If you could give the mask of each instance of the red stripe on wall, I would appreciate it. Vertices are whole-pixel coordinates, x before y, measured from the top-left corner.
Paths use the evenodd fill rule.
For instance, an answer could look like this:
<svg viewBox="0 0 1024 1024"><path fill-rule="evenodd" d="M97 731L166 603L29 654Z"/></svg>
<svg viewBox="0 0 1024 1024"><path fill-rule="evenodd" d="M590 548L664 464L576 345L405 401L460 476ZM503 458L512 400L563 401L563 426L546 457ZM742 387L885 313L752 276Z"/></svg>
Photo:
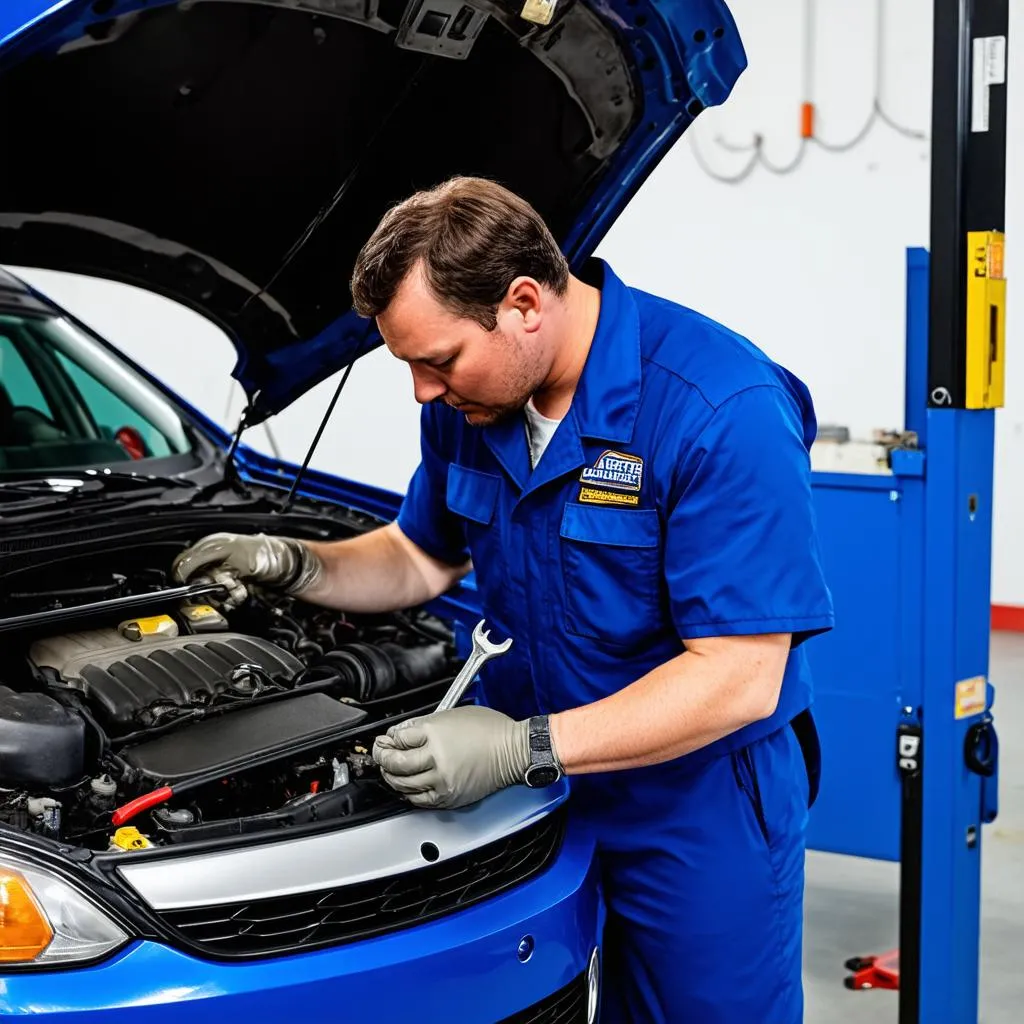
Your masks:
<svg viewBox="0 0 1024 1024"><path fill-rule="evenodd" d="M998 631L1024 632L1024 607L1009 605L992 605L991 628Z"/></svg>

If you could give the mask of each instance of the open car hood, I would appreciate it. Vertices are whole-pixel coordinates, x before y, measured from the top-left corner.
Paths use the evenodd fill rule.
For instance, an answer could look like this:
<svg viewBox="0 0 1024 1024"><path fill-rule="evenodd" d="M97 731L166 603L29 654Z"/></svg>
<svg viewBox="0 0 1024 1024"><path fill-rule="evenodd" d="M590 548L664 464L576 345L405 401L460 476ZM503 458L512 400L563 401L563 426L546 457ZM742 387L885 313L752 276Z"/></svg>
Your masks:
<svg viewBox="0 0 1024 1024"><path fill-rule="evenodd" d="M251 398L250 423L278 411L339 368L381 342L372 324L353 314L348 284L355 255L389 204L457 173L492 176L530 200L545 217L575 267L588 256L653 167L702 108L724 101L747 62L734 22L720 0L432 0L5 0L0 6L0 263L48 268L121 280L168 296L206 314L229 334L239 352L234 374Z"/></svg>

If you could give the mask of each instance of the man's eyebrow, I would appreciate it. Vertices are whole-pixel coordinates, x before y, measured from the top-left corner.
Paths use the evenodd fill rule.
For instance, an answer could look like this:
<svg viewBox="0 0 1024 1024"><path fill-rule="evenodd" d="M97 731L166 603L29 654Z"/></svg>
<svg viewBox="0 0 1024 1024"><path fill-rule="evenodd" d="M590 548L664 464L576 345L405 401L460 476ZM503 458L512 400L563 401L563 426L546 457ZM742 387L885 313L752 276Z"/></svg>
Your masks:
<svg viewBox="0 0 1024 1024"><path fill-rule="evenodd" d="M426 363L443 362L450 358L455 353L452 351L442 351L418 357L408 358L406 361L410 363Z"/></svg>

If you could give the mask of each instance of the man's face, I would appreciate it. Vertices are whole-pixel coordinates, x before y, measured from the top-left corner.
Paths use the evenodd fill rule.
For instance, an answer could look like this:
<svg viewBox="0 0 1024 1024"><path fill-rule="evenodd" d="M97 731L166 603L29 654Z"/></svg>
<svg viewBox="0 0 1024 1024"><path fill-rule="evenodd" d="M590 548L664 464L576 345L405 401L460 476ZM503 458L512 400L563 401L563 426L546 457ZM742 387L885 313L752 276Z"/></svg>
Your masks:
<svg viewBox="0 0 1024 1024"><path fill-rule="evenodd" d="M486 426L520 410L544 380L547 370L537 332L526 331L524 318L514 304L504 304L499 308L497 329L489 333L472 319L459 317L443 306L431 293L418 266L408 274L386 311L377 317L377 326L390 352L410 365L417 402L441 401L461 411L472 426Z"/></svg>

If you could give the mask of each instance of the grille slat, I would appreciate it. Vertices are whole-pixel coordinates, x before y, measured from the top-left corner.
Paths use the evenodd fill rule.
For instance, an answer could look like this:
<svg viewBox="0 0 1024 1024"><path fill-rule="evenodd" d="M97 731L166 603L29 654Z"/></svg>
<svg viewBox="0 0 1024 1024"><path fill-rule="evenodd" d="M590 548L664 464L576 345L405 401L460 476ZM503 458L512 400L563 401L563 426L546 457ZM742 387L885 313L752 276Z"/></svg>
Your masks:
<svg viewBox="0 0 1024 1024"><path fill-rule="evenodd" d="M587 1016L587 988L586 971L562 989L546 999L523 1011L498 1022L498 1024L586 1024Z"/></svg>
<svg viewBox="0 0 1024 1024"><path fill-rule="evenodd" d="M397 876L329 889L237 903L160 911L160 916L188 944L210 954L235 958L254 958L310 950L376 936L453 913L514 888L544 871L557 856L565 831L565 812L559 811L517 832L480 849Z"/></svg>

